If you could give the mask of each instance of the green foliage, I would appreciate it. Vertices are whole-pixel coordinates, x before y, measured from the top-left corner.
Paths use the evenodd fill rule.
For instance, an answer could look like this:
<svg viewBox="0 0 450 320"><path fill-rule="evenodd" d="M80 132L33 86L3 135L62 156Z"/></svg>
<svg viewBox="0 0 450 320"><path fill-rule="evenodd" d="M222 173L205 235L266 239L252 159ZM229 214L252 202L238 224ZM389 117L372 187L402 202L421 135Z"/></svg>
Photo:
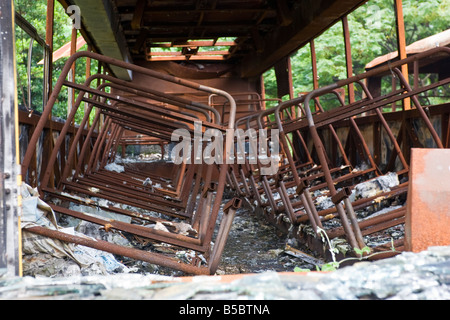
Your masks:
<svg viewBox="0 0 450 320"><path fill-rule="evenodd" d="M294 272L308 272L311 270L309 269L305 269L297 267L295 267L294 270Z"/></svg>
<svg viewBox="0 0 450 320"><path fill-rule="evenodd" d="M363 249L355 248L354 249L355 253L361 257L363 257L364 254L370 254L371 251L369 247L365 246L367 247L361 248Z"/></svg>
<svg viewBox="0 0 450 320"><path fill-rule="evenodd" d="M348 261L355 260L361 261L364 259L368 259L374 256L382 254L386 252L396 252L394 245L393 239L391 237L391 246L390 251L384 251L373 253L371 249L367 245L361 249L357 248L353 248L354 252L360 257L354 258L352 257L337 261L336 254L339 253L339 249L334 246L332 242L329 238L325 230L319 227L318 226L317 230L321 237L323 243L329 247L329 252L331 253L332 261L321 265L316 265L316 271L328 272L337 270L341 264ZM298 267L294 267L294 272L307 272L312 270L306 269L302 269Z"/></svg>
<svg viewBox="0 0 450 320"><path fill-rule="evenodd" d="M370 0L348 16L354 75L364 73L366 64L377 57L397 50L397 40L394 5L394 0ZM450 0L403 0L403 7L407 45L450 28ZM337 80L347 78L346 69L343 29L342 23L338 22L314 40L317 62L319 86L325 86L333 83ZM308 92L313 89L311 58L309 43L291 56L293 84L295 93ZM267 98L273 98L277 96L276 81L274 71L270 70L264 74L266 89ZM321 103L326 110L335 106L325 96ZM361 96L360 88L355 86L357 97Z"/></svg>
<svg viewBox="0 0 450 320"><path fill-rule="evenodd" d="M43 64L38 64L44 57L44 49L35 41L33 42L31 60L31 70L30 74L31 92L31 104L28 98L28 74L27 70L29 50L31 37L16 24L15 30L16 44L16 59L18 86L18 98L19 104L42 113L43 107L43 90L44 68ZM41 38L45 40L46 34L46 24L47 0L38 0L34 1L24 0L14 0L15 10L19 13L34 27ZM72 29L72 22L59 2L55 0L54 34L53 39L55 51L67 43L71 41ZM67 89L63 89L60 94L52 112L53 116L65 119L67 118L67 105L68 93ZM53 63L53 74L52 81L54 86L68 58L63 58ZM76 66L76 78L77 82L84 82L85 78L85 61L80 59ZM80 106L80 110L77 114L75 122L79 123L83 116L83 106ZM86 46L80 50L87 50Z"/></svg>
<svg viewBox="0 0 450 320"><path fill-rule="evenodd" d="M324 264L319 268L317 265L316 268L317 271L328 272L337 270L339 267L339 262L333 262L335 261Z"/></svg>
<svg viewBox="0 0 450 320"><path fill-rule="evenodd" d="M407 44L410 44L416 41L448 29L450 25L450 0L429 0L425 1L409 0L404 0L404 11L406 32L409 36L407 39Z"/></svg>
<svg viewBox="0 0 450 320"><path fill-rule="evenodd" d="M18 80L18 88L19 104L27 106L31 105L32 110L42 111L43 103L43 89L44 65L39 63L44 57L44 49L34 40L33 45L31 64L31 104L28 100L27 90L28 86L27 71L28 56L31 37L24 31L20 27L16 25L15 31L16 35L16 57ZM23 16L36 30L39 36L45 40L46 30L46 20L47 2L42 0L33 2L22 0L14 0L15 10ZM57 48L67 42L67 38L66 34L70 35L71 30L67 15L64 21L64 10L61 6L56 9L55 20L54 47ZM55 70L61 69L61 63L55 63ZM56 81L56 75L53 80Z"/></svg>

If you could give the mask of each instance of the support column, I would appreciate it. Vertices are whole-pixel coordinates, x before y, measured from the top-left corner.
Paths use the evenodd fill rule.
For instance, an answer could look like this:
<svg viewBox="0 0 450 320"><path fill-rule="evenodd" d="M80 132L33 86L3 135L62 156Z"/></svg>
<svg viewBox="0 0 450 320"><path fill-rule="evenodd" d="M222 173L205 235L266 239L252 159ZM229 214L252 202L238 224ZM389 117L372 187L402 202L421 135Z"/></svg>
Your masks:
<svg viewBox="0 0 450 320"><path fill-rule="evenodd" d="M314 40L311 40L310 43L311 58L312 64L313 82L313 90L318 89L319 86L318 81L317 61L317 60L316 56Z"/></svg>
<svg viewBox="0 0 450 320"><path fill-rule="evenodd" d="M53 50L54 20L55 0L48 0L47 3L46 31L46 37L45 41L49 48L50 58L49 57L50 62L48 68L49 68L48 75L48 93L47 102L51 95L53 86L52 82L53 72ZM50 113L48 117L49 123L50 124L48 130L44 132L46 138L44 138L42 155L41 164L41 172L45 172L48 156L53 148L54 143L53 138L52 121L52 113ZM54 187L54 175L52 174L49 182L49 186Z"/></svg>
<svg viewBox="0 0 450 320"><path fill-rule="evenodd" d="M49 46L50 56L50 60L48 76L49 77L48 82L49 87L48 90L48 94L47 101L50 96L52 91L53 86L52 82L53 66L53 57L52 57L54 49L53 45L54 23L54 14L55 0L48 0L47 2L47 6L46 29L46 36L45 40L47 45Z"/></svg>
<svg viewBox="0 0 450 320"><path fill-rule="evenodd" d="M345 47L346 66L347 70L347 78L349 78L353 76L352 54L351 51L350 34L347 16L346 16L342 18ZM350 83L348 86L348 91L349 103L353 103L355 100L354 88L354 84Z"/></svg>
<svg viewBox="0 0 450 320"><path fill-rule="evenodd" d="M22 265L20 215L20 189L21 179L19 161L19 145L18 141L19 131L16 76L15 69L15 57L14 12L13 1L0 1L0 36L0 94L2 98L0 102L0 213L0 276L4 274L8 276L22 276Z"/></svg>
<svg viewBox="0 0 450 320"><path fill-rule="evenodd" d="M67 115L68 117L75 103L75 90L72 88L68 88L68 94ZM71 56L76 53L77 41L78 30L74 28L72 28L71 41L71 45L70 54ZM69 78L68 76L69 81L71 81L76 82L75 78L76 68L76 62L74 62L69 73Z"/></svg>
<svg viewBox="0 0 450 320"><path fill-rule="evenodd" d="M395 7L396 23L397 37L398 51L398 55L400 60L407 58L406 47L405 29L404 22L402 0L394 0ZM405 98L403 101L403 110L407 110L411 109L411 102L410 98ZM409 83L408 76L408 65L402 65L401 70L404 77Z"/></svg>
<svg viewBox="0 0 450 320"><path fill-rule="evenodd" d="M85 79L87 80L91 75L91 58L86 58L86 64ZM88 108L88 104L86 103L85 102L84 108L84 112L86 113ZM90 120L88 120L86 124L86 129L89 129L90 127ZM92 50L90 45L88 45L87 51L91 52Z"/></svg>
<svg viewBox="0 0 450 320"><path fill-rule="evenodd" d="M260 79L260 89L261 93L262 105L261 105L263 110L266 110L266 103L265 98L266 100L265 83L264 76L265 75L261 74Z"/></svg>
<svg viewBox="0 0 450 320"><path fill-rule="evenodd" d="M287 67L288 79L289 93L289 97L290 99L294 99L294 91L293 84L292 71L291 60L290 56L288 57L287 58ZM291 113L293 118L296 118L296 112L295 107L294 105L291 109Z"/></svg>

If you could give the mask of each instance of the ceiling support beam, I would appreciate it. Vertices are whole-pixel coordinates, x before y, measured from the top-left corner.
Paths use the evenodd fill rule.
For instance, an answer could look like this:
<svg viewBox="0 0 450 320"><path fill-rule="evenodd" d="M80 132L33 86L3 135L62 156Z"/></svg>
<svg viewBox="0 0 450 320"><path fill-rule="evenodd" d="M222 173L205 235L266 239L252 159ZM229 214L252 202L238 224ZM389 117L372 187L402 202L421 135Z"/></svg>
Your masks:
<svg viewBox="0 0 450 320"><path fill-rule="evenodd" d="M127 62L131 63L132 59L127 45L126 40L121 28L118 17L110 1L104 0L100 1L84 0L66 0L68 1L59 0L65 7L69 5L76 5L80 7L83 30L89 39L85 40L95 48L98 53ZM128 80L132 79L132 74L127 70L113 66L109 68L119 79Z"/></svg>
<svg viewBox="0 0 450 320"><path fill-rule="evenodd" d="M147 0L138 0L133 17L132 21L131 22L131 26L133 30L137 30L140 29L142 21L143 16L147 5Z"/></svg>

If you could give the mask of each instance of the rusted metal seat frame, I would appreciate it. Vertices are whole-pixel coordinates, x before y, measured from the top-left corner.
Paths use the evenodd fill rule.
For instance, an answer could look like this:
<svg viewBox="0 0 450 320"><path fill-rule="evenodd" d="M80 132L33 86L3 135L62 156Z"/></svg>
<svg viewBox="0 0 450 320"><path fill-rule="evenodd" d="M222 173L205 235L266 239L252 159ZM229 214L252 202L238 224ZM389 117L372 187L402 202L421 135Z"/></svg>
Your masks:
<svg viewBox="0 0 450 320"><path fill-rule="evenodd" d="M288 109L281 103L280 105L274 108L273 113L275 116L275 121L274 125L278 128L280 133L279 138L282 149L288 161L288 165L284 168L284 172L281 172L277 179L277 183L280 187L280 191L283 201L285 210L288 211L291 222L295 225L295 216L294 209L289 199L293 197L286 192L286 187L293 187L297 188L297 195L299 195L301 200L299 202L303 208L304 211L310 218L315 230L317 226L321 226L321 223L317 216L317 213L312 201L307 182L312 179L310 174L312 170L320 172L320 167L317 166L312 159L312 156L307 148L299 131L296 131L297 136L301 141L308 160L306 163L300 163L300 159L294 159L295 154L295 149L292 143L287 140L287 135L283 129L283 126L280 113ZM339 140L336 139L342 153L344 151ZM347 158L344 156L347 166L349 165ZM287 112L288 116L288 119L291 119L290 112ZM303 174L304 178L300 178L299 174ZM320 173L319 175L314 175L314 178L320 177ZM330 130L334 131L331 125ZM285 171L290 167L290 171ZM332 135L336 138L338 135ZM263 125L259 122L260 127ZM289 148L289 143L291 148Z"/></svg>
<svg viewBox="0 0 450 320"><path fill-rule="evenodd" d="M297 214L294 208L303 207L310 220L314 230L317 230L317 226L322 227L318 212L315 208L313 202L310 192L321 189L327 184L321 183L310 187L311 182L316 179L323 177L323 172L321 172L321 165L316 164L306 172L297 170L299 159L294 159L292 155L288 152L286 155L291 168L291 179L297 187L297 192L301 197L301 201L290 203L290 196L284 191L285 205L285 209L288 210L293 224L297 223ZM356 174L352 172L352 166L348 160L344 148L341 143L332 124L328 124L328 129L337 145L340 152L343 156L344 166L329 169L331 174L339 176L333 179L335 183L340 182L346 179L352 179L356 176L368 174L374 171L378 176L379 170L375 164L365 141L356 124L352 121L352 127L357 133L359 139L364 147L364 151L371 166L372 167ZM291 103L287 102L285 105L281 104L277 107L275 113L277 124L280 129L280 139L285 147L284 150L289 150L286 141L287 134L283 129L283 125L280 116L280 112L289 108ZM316 115L324 112L317 98L315 101L317 110ZM340 96L336 91L332 91L337 97L343 106L344 104ZM297 105L300 109L304 99L300 98ZM348 170L348 173L338 174L343 170ZM301 133L296 129L297 136L301 137ZM310 174L313 170L318 172L318 174ZM283 178L288 185L289 183L285 176ZM311 156L307 150L306 151L310 160ZM284 180L279 183L284 184ZM327 163L330 163L327 158ZM302 173L302 178L299 177ZM301 183L301 188L298 187Z"/></svg>
<svg viewBox="0 0 450 320"><path fill-rule="evenodd" d="M69 164L73 161L74 151L74 147L79 140L80 137L81 136L77 135L74 140L75 140L69 152L69 156L67 160ZM57 141L57 145L53 153L52 152L51 161L49 162L54 162L56 158L56 155L61 144L61 141ZM47 171L43 179L43 186L44 184L45 186L48 181L49 176L50 172L48 171ZM70 165L68 165L64 170L63 179L67 178L68 172L69 168L70 170ZM86 116L83 120L82 125L85 124L85 120L89 115L89 112L87 112ZM81 99L77 99L77 104L74 106L76 107L80 106L78 102L81 102ZM63 131L60 139L64 139L64 134L68 131ZM93 163L89 162L89 167L91 167ZM107 137L105 136L101 137L100 138L100 139L105 138ZM92 107L89 108L88 111L92 110ZM97 158L98 157L98 153L96 153ZM67 120L70 121L70 118ZM84 154L83 152L83 156L84 158Z"/></svg>
<svg viewBox="0 0 450 320"><path fill-rule="evenodd" d="M56 160L56 156L58 149L61 144L61 140L64 139L64 135L60 135L58 139L55 144L55 148L50 159L50 167L52 167L53 162L51 162ZM97 145L97 143L102 143L106 137L106 133L108 130L109 123L107 119L107 124L97 140L94 149ZM74 150L72 147L69 155L68 161L66 163L66 167L64 170L63 178L65 178L67 174L70 162L74 158L73 155ZM95 152L91 154L91 158L88 167L88 171L92 165L92 159L95 155L96 159L95 160L96 162L98 160L99 152ZM43 179L43 182L40 188L44 187L48 180L49 173L51 172L47 171ZM107 145L104 152L109 149L112 145ZM71 120L73 119L68 119L66 126ZM77 141L73 141L75 142L71 146L75 146ZM172 212L166 210L166 214ZM91 193L90 196L95 196L95 194ZM84 116L89 117L89 113ZM76 107L79 105L78 103L74 106ZM64 129L61 133L65 133ZM159 208L164 209L163 206ZM76 112L72 112L73 115ZM110 139L111 142L114 139ZM154 206L150 206L150 210L151 208ZM79 94L82 95L82 92ZM152 199L155 200L157 199Z"/></svg>
<svg viewBox="0 0 450 320"><path fill-rule="evenodd" d="M126 91L131 92L127 89L131 87L132 93L142 93L142 91L136 88L143 89L139 86L132 86L128 82L116 79L114 77L102 75L94 75L89 78L86 82L85 86L89 86L92 81L100 79L107 81L112 81L118 83L105 83L99 86L99 87L95 93L99 94L98 89L102 90L107 86ZM193 102L185 100L186 99L176 98L176 103L190 103L196 105L191 109L195 110L199 110L206 109L216 115L217 123L220 119L220 115L215 111L211 108L205 105L199 104L194 104ZM147 90L154 94L151 96L153 99L155 94L163 95L164 102L170 102L169 96L158 92L154 90ZM81 91L74 107L76 109L80 104L83 100L83 96L84 91ZM106 146L103 152L103 156L102 165L104 166L106 161L105 157L111 148L110 146ZM69 164L74 158L74 150L75 149L71 148L68 159ZM97 162L98 158L94 160L91 158L88 167L88 171L92 171L92 161ZM66 166L63 176L63 182L68 174L68 170L71 166ZM56 154L57 148L55 148L55 152L53 154L52 159L56 159ZM109 140L110 144L113 140L117 141L118 137ZM74 86L69 83L65 82L63 83L69 86ZM99 157L99 153L97 151L94 156ZM75 142L78 142L79 136L75 138ZM89 114L87 113L84 120L89 117ZM209 115L204 111L205 116L209 117ZM102 136L96 141L101 141ZM72 121L70 117L67 122ZM57 147L61 143L57 142ZM159 99L159 95L155 98ZM143 95L148 98L148 95ZM82 126L85 122L83 120ZM121 127L116 126L117 129ZM103 138L107 138L104 135ZM179 175L182 177L185 175ZM133 120L136 122L136 119ZM72 145L75 146L75 143ZM86 90L88 89L82 88ZM84 174L86 175L86 171Z"/></svg>
<svg viewBox="0 0 450 320"><path fill-rule="evenodd" d="M343 223L343 229L351 245L355 248L357 243L360 249L365 246L363 234L356 225L357 221L352 205L348 198L349 194L346 190L347 194L335 193L334 197L339 198L339 200L335 200L332 198L335 203L335 211L337 211L340 219ZM373 173L377 176L381 173L375 164L365 141L353 118L350 118L350 124L352 129L356 132L365 152L366 158L371 165L371 168L354 173L353 171L332 179L331 174L339 170L339 168L333 169L328 160L327 160L329 180L325 185L327 186L327 191L329 191L330 181L334 181L332 183L333 187L338 183L342 183L346 181L352 181L356 176L360 180L365 176L369 178L371 176L367 174ZM325 216L325 212L316 211L314 216L315 220L314 222L309 215L308 218L314 230L318 226L322 228L323 227L320 221ZM302 188L301 192L309 194L311 189L315 190L323 189L324 183L311 187L310 191L306 186ZM342 107L346 106L337 91L332 90L331 92L335 94ZM328 128L336 139L337 137L331 123L329 123ZM291 204L288 204L287 207L292 209L298 207L299 203L295 203ZM318 167L321 169L325 162L325 157L322 157L322 161ZM342 209L345 209L349 218L349 221L347 221ZM342 208L340 204L341 201L345 204ZM326 219L330 219L331 216L328 214ZM318 149L316 140L314 142L314 143ZM299 223L298 217L295 223ZM347 185L347 190L349 190Z"/></svg>
<svg viewBox="0 0 450 320"><path fill-rule="evenodd" d="M51 111L51 107L54 103L58 93L64 84L68 85L64 80L72 64L77 59L85 56L102 61L106 63L113 64L165 80L199 90L222 95L230 100L230 119L226 134L226 150L230 150L234 133L235 104L233 98L226 92L167 75L157 73L153 71L89 52L82 52L70 57L58 81L33 135L30 140L30 146L26 153L22 167L23 173L27 171L30 155L34 150L35 142L43 129L43 125ZM125 248L113 244L99 243L83 240L76 236L70 237L57 231L43 230L39 227L29 228L29 232L44 234L67 241L77 243L85 243L89 246L112 252L121 252L124 256L139 257L144 260L190 273L198 274L213 273L217 267L223 247L223 243L229 234L223 230L229 230L230 221L235 214L226 214L221 221L224 225L212 253L212 260L213 264L209 263L207 267L201 266L198 259L194 259L191 264L185 264L160 254ZM201 192L207 200L202 204L205 211L201 216L202 224L199 240L203 245L208 259L210 255L210 245L216 224L225 186L225 182L228 165L225 161L220 167L219 177L217 186L213 188L209 187ZM191 242L197 240L181 235L176 235L177 241L179 236L189 247ZM172 236L165 234L162 241L174 241ZM100 108L105 107L96 101L88 101ZM235 200L233 207L226 210L234 210L238 207ZM92 91L100 96L105 95L96 91ZM212 126L216 128L224 128L220 126ZM197 245L196 250L202 250ZM85 96L83 92L79 97ZM64 211L56 207L56 210ZM174 116L181 118L178 114ZM141 104L133 102L133 104Z"/></svg>
<svg viewBox="0 0 450 320"><path fill-rule="evenodd" d="M240 183L244 184L244 180L248 187L247 191L251 192L260 206L266 206L271 203L264 203L261 198L260 195L261 192L265 192L265 185L262 177L260 174L260 168L259 163L257 158L255 159L257 162L253 164L254 160L250 161L249 157L244 156L244 163L239 165L241 166L239 167L234 166L230 172L230 174L235 177L231 180L233 181L235 190L240 190ZM255 130L259 129L255 126L251 126L250 123L252 120L256 121L257 116L264 111L260 111L250 115L241 118L236 121L236 128L240 127L243 122L247 130L251 129ZM239 156L237 146L241 150L245 150L245 146L236 144L235 153L236 160ZM257 147L249 144L249 148L255 148ZM236 180L239 175L241 181ZM239 138L236 143L242 142ZM242 190L241 192L237 191L242 196ZM249 139L252 137L248 137Z"/></svg>
<svg viewBox="0 0 450 320"><path fill-rule="evenodd" d="M69 159L74 159L72 158L73 156L73 152L70 152L69 155ZM158 201L159 200L155 198L151 199L154 201ZM60 138L65 138L62 136L60 136ZM97 142L102 140L100 139L98 140L97 141ZM66 172L67 172L67 170L63 170ZM173 203L170 204L174 205ZM89 114L85 115L88 116L88 115ZM105 148L108 149L108 147ZM74 149L70 150L73 151L73 150ZM101 134L100 137L102 136ZM91 195L93 195L92 193ZM58 146L58 143L57 144ZM163 203L164 205L164 202Z"/></svg>
<svg viewBox="0 0 450 320"><path fill-rule="evenodd" d="M271 175L267 176L262 174L262 169L263 165L258 157L250 161L251 154L243 156L244 162L234 166L230 172L231 181L234 189L240 197L247 196L251 204L261 207L271 207L270 213L265 210L264 212L268 213L267 218L280 223L284 214L280 209L278 204L279 200L275 200L274 193L279 193L280 197L284 196L282 191L284 186L278 184L278 174ZM263 110L261 111L241 118L236 121L236 128L244 125L247 130L249 147L253 150L259 150L256 141L258 137L258 130L262 128L258 123L258 118L265 116L272 111ZM237 137L238 146L241 150L245 150L241 138ZM243 155L237 153L237 148L235 148L235 158ZM266 155L270 158L270 147ZM250 125L251 121L255 121L255 126ZM268 139L267 146L269 145L271 139ZM264 194L267 199L262 199ZM250 136L250 134L256 134L256 136Z"/></svg>
<svg viewBox="0 0 450 320"><path fill-rule="evenodd" d="M120 67L127 68L132 71L138 72L164 80L169 82L173 82L188 87L213 93L224 94L232 98L228 93L192 82L156 72L139 66L134 66L112 58L106 57L90 52L79 52L70 57L66 64L47 104L49 106L54 105L58 94L64 84L66 75L67 75L71 66L70 64L74 62L81 57L87 57L99 60L104 63L110 64L114 64ZM31 137L30 144L32 147L27 150L22 164L23 172L26 173L30 160L31 156L35 149L34 144L39 139L39 135L42 131L45 124L46 119L39 122L36 127L35 134ZM45 107L42 115L42 119L49 116L52 108ZM233 105L232 108L236 106Z"/></svg>
<svg viewBox="0 0 450 320"><path fill-rule="evenodd" d="M309 131L315 136L314 145L316 149L322 150L316 168L320 170L326 164L323 174L329 179L319 187L328 187L334 191L335 200L337 193L332 175L332 170L322 143L317 132L316 119L320 119L320 126L332 129L332 124L345 118L350 119L350 124L363 144L363 150L368 161L371 165L370 171L374 172L376 177L382 173L375 164L372 156L353 117L364 112L373 111L378 116L394 147L394 152L399 158L404 169L397 172L405 177L408 172L408 166L397 142L379 108L410 96L434 139L437 146L442 148L442 143L417 98L418 94L449 82L445 80L417 89L412 89L404 78L398 67L402 64L414 62L415 63L442 50L436 49L430 52L404 60L390 66L391 72L399 78L402 88L380 97L373 98L367 88L361 80L370 75L386 72L386 67L382 67L368 73L342 81L338 84L316 90L305 96L282 103L276 108L278 112L273 111L277 119L277 124L280 129L280 141L283 147L281 151L288 150L286 134L290 132L299 132L299 128L309 127ZM346 212L350 217L350 222L344 215L344 227L328 230L327 233L332 237L346 235L353 247L360 248L365 245L362 236L400 224L404 222L404 207L378 217L358 222L354 214L354 207L358 210L373 204L377 197L389 198L405 194L407 190L407 182L401 184L390 191L368 199L358 199L352 203L344 194L332 209L323 210L315 217L315 221L308 215L297 216L294 223L315 222L319 216L322 221L325 216L329 219L336 216L336 211L341 212L340 217ZM367 98L352 104L346 105L335 90L352 82L361 86ZM334 94L338 99L340 107L324 113L320 108L320 104L316 104L316 111L313 115L309 107L309 101L328 93ZM304 117L300 119L293 119L288 115L288 120L283 122L279 115L283 110L296 105L300 106L304 105L303 111ZM282 200L287 205L275 208L282 210L292 210L292 206L288 202L289 197L282 187L286 176L279 175L275 183ZM290 167L292 171L297 171L292 155L288 153L287 158L291 155ZM270 205L275 209L274 203L262 204L260 197L256 197L260 206ZM238 189L241 196L247 195L249 189L244 186L243 191ZM355 175L350 175L338 178L338 182L343 182L345 178L352 179ZM263 125L259 123L259 129L274 124L267 122ZM395 248L402 248L402 241L396 241ZM271 110L257 114L256 117L271 113ZM265 182L263 191L267 193L268 182ZM305 200L293 204L293 206L300 206ZM241 173L241 181L246 178L246 174ZM444 53L450 53L448 48L443 48ZM238 186L238 179L234 179L234 184ZM276 190L272 182L272 190ZM303 186L303 192L308 189ZM283 131L283 127L290 128ZM351 184L348 188L352 188Z"/></svg>
<svg viewBox="0 0 450 320"><path fill-rule="evenodd" d="M313 116L309 108L309 101L313 98L319 97L321 95L332 92L338 87L342 87L351 82L361 85L368 98L367 104L373 99L368 90L358 77L354 77L341 81L337 84L316 90L308 94L303 101L304 105L304 109L310 132L313 137L316 148L323 151L319 154L320 163L324 170L325 175L327 179L327 185L332 196L336 196L337 192L327 163L325 150L317 131L317 127L314 122L315 118L319 118L319 115ZM403 89L396 92L400 95L395 98L392 96L388 98L388 102L384 102L384 105L396 100L401 100L407 97L411 97L422 118L425 122L438 147L442 148L442 143L435 130L419 102L415 94L428 90L434 87L433 85L424 87L422 89L412 90L398 68L399 65L410 62L414 59L416 61L428 56L430 52L404 60L390 66L391 69L401 81ZM353 215L352 219L353 204L347 198L341 199L345 204L345 208L349 213L353 230L357 235L355 240L359 241L362 234L359 230L363 224L371 227L370 233L379 230L366 221L358 223ZM395 138L389 128L379 108L383 105L381 104L376 107L371 106L370 110L374 110L379 117L389 135L400 158L405 168L402 173L407 173L408 167ZM386 226L391 226L404 222L403 218L396 221L389 221ZM323 117L327 116L328 121L325 123L330 124L334 119L328 111ZM351 230L349 225L344 224L343 228L348 239L348 234ZM336 211L342 211L340 203L336 203ZM355 247L356 241L350 239L350 243ZM404 207L403 210L396 210L396 214L404 212ZM385 71L383 70L374 70L372 73ZM441 81L436 85L441 85L447 82ZM368 110L361 108L360 113ZM349 118L351 119L356 114L352 114ZM330 234L338 234L335 232L331 231ZM365 201L366 205L371 203ZM404 193L406 190L403 185ZM390 213L385 215L389 217ZM375 220L380 220L380 217ZM355 228L356 224L359 227Z"/></svg>
<svg viewBox="0 0 450 320"><path fill-rule="evenodd" d="M160 200L164 204L163 198L170 194L171 196L170 202L166 203L174 206L183 207L183 204L176 204L172 201L183 199L185 204L187 195L184 191L184 195L180 195L179 190L174 191L176 192L171 192L167 189L165 194L160 194ZM193 174L193 170L190 165L187 172L179 175L181 178L180 183L176 183L177 187L183 187L183 191L188 190L184 182L181 186L181 182L186 180L190 182ZM104 166L106 164L103 159L100 169L86 173L84 173L83 180L87 180L91 179L96 175L102 175L103 177L107 174L106 170L101 169L102 165ZM145 193L149 194L153 194L154 196L158 196L158 192L150 192L147 190L141 190ZM114 182L109 179L108 183L111 187L111 184L114 185ZM182 163L181 167L184 173L185 165ZM129 181L127 182L132 182L132 179L125 179ZM131 184L126 184L128 188ZM116 175L120 177L122 175L118 174ZM128 171L125 175L129 175ZM152 199L158 201L158 200L154 198ZM120 184L116 184L116 185L120 186ZM145 196L142 193L141 196ZM162 189L160 190L164 193ZM108 147L105 148L108 150ZM102 171L102 174L99 172Z"/></svg>

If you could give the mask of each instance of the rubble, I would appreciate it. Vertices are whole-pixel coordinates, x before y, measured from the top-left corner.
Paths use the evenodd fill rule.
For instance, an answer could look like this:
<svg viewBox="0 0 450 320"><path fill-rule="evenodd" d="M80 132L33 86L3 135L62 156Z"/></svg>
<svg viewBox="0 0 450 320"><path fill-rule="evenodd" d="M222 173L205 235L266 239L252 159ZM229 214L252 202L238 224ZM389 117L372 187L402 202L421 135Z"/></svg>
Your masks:
<svg viewBox="0 0 450 320"><path fill-rule="evenodd" d="M6 278L0 275L0 299L46 299L69 300L78 299L101 300L134 300L138 299L165 300L306 300L450 300L450 247L431 247L427 250L419 253L404 252L395 257L373 262L360 262L351 266L343 267L333 272L283 273L268 271L256 274L244 274L227 281L227 276L199 276L184 279L158 275L120 274L106 276L100 275L64 277L38 277Z"/></svg>
<svg viewBox="0 0 450 320"><path fill-rule="evenodd" d="M386 174L365 182L356 185L354 189L354 199L369 198L381 193L391 191L391 187L392 188L399 185L398 174L394 172L390 172Z"/></svg>
<svg viewBox="0 0 450 320"><path fill-rule="evenodd" d="M124 172L125 170L124 166L118 165L118 164L114 162L105 166L105 169L109 171L112 171L120 173Z"/></svg>

